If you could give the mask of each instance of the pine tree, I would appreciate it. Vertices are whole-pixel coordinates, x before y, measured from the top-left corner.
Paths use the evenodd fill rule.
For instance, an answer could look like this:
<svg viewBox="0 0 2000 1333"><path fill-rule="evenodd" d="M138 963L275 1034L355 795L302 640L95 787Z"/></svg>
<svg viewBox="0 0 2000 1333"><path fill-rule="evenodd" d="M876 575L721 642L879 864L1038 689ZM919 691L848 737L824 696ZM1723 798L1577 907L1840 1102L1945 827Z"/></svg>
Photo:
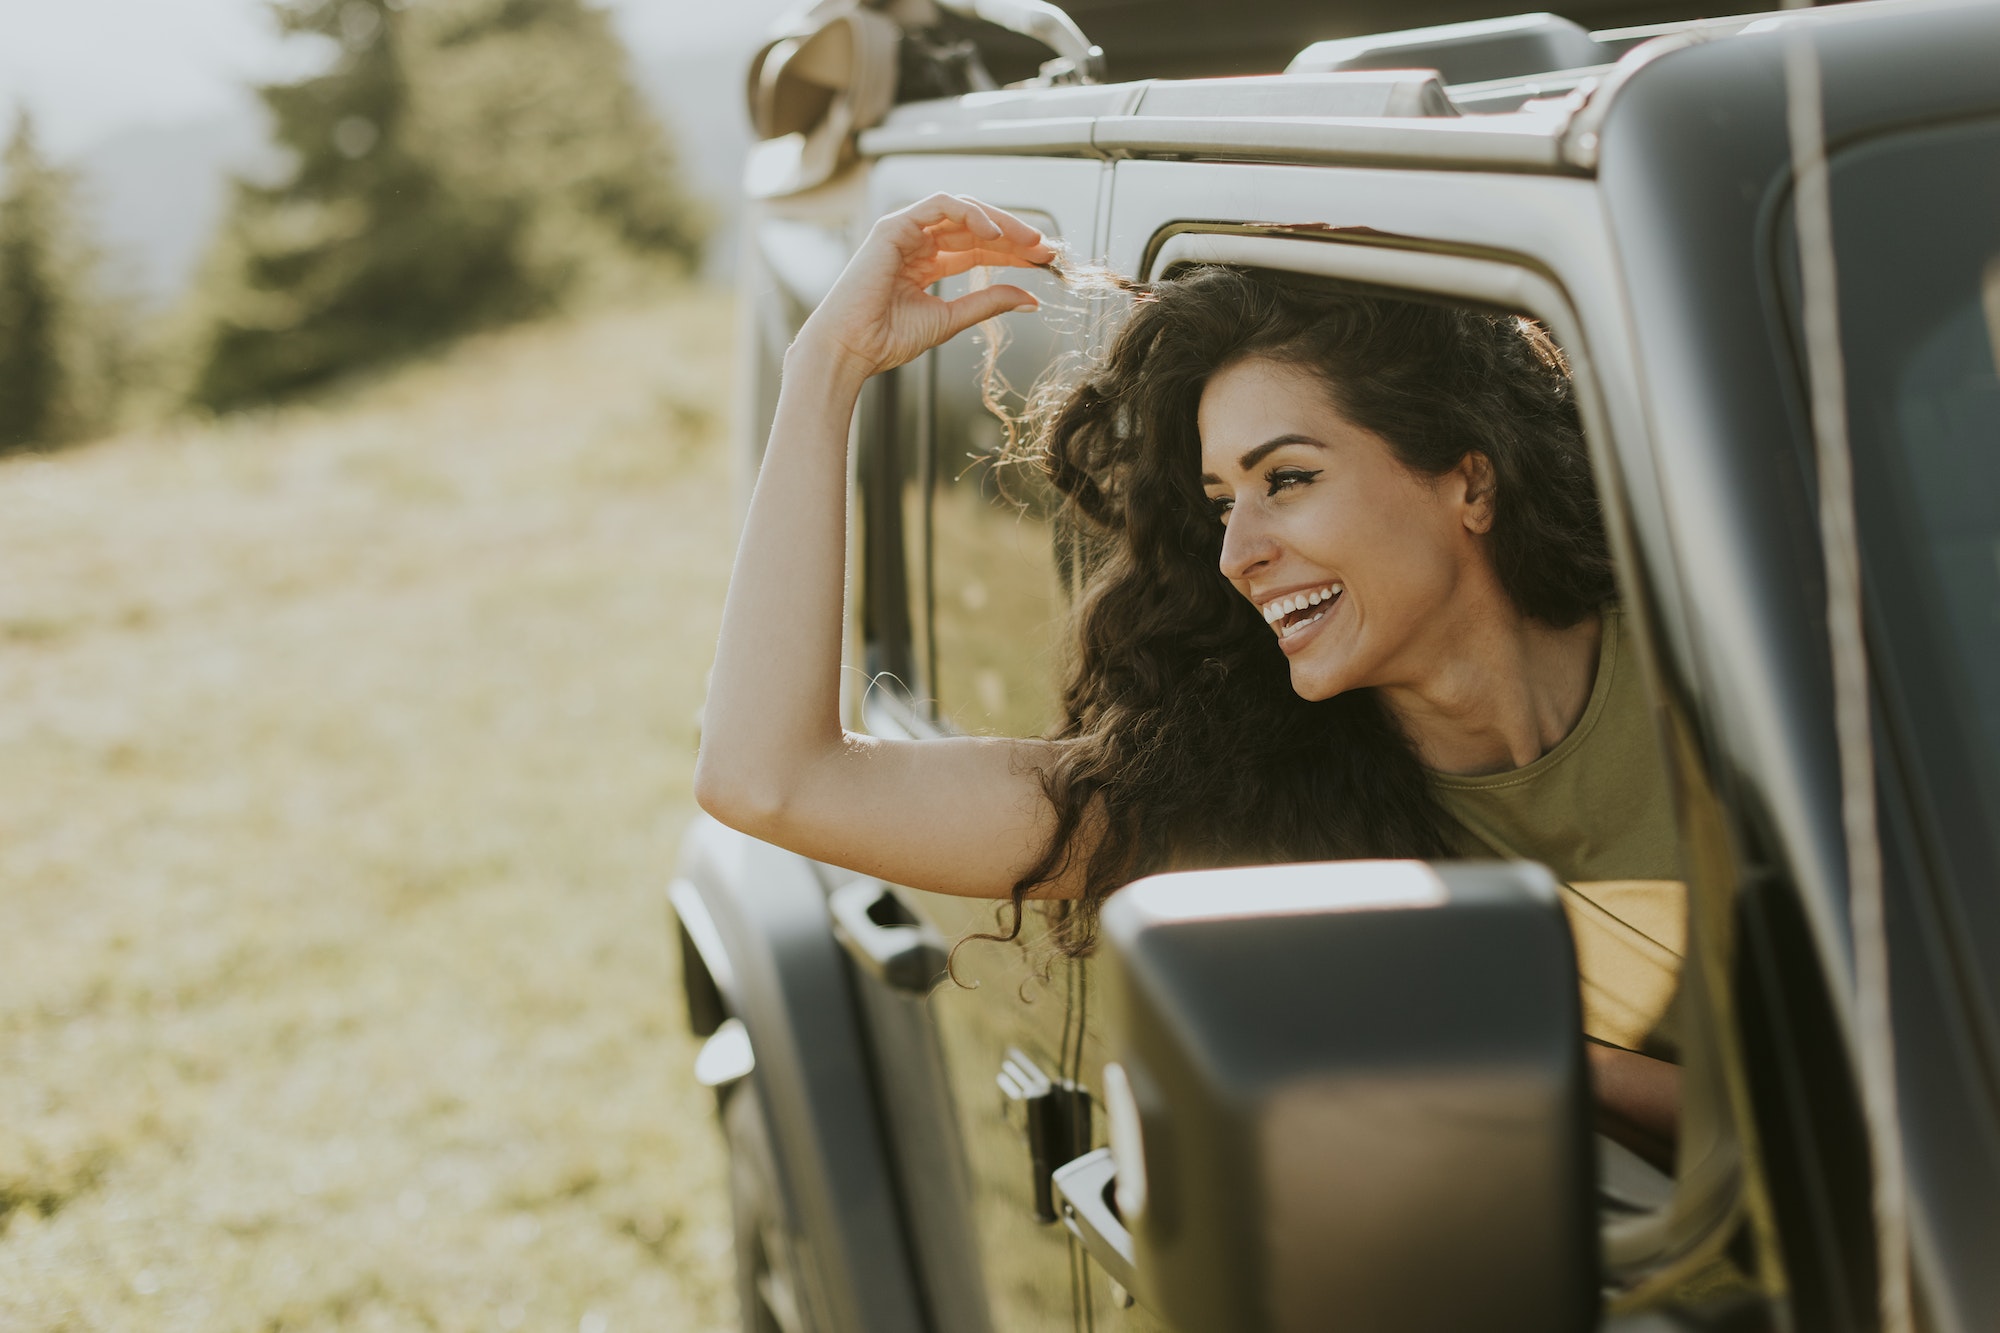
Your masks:
<svg viewBox="0 0 2000 1333"><path fill-rule="evenodd" d="M260 88L278 140L295 158L287 178L273 185L239 182L222 261L225 289L219 297L191 398L211 408L224 409L310 387L350 369L395 359L477 324L529 310L546 294L535 292L519 256L524 210L505 201L461 192L423 151L411 116L411 89L403 51L405 14L381 0L279 0L274 9L287 32L320 34L341 43L342 55L329 72L301 82Z"/></svg>
<svg viewBox="0 0 2000 1333"><path fill-rule="evenodd" d="M19 110L0 168L0 327L0 450L54 446L87 436L109 425L133 364L128 334L129 312L106 298L98 283L98 258L81 225L70 174L49 164L38 150L32 118Z"/></svg>
<svg viewBox="0 0 2000 1333"><path fill-rule="evenodd" d="M581 290L621 284L635 268L693 261L700 228L677 187L663 139L629 85L622 51L602 14L571 0L274 0L281 22L289 31L333 37L343 46L340 62L319 78L260 90L294 170L277 185L241 184L218 268L207 349L192 397L218 410L281 395L367 364L388 361L477 325L544 309Z"/></svg>
<svg viewBox="0 0 2000 1333"><path fill-rule="evenodd" d="M558 275L584 276L618 251L691 263L698 257L702 226L677 180L663 135L629 80L624 52L604 13L577 0L432 0L410 11L438 54L420 90L427 116L458 170L480 189L538 201L535 257Z"/></svg>
<svg viewBox="0 0 2000 1333"><path fill-rule="evenodd" d="M63 407L68 396L61 350L62 293L58 250L59 216L63 208L63 179L43 162L36 148L31 117L22 110L5 154L5 190L0 196L0 451L55 443L64 434Z"/></svg>

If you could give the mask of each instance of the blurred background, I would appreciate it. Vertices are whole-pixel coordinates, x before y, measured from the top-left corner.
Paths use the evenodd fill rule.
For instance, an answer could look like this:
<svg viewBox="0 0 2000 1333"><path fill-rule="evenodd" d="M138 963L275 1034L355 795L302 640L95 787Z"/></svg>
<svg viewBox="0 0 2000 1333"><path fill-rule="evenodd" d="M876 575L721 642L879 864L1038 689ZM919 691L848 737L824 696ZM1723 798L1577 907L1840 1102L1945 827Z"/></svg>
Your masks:
<svg viewBox="0 0 2000 1333"><path fill-rule="evenodd" d="M660 892L687 817L695 720L733 537L722 448L731 394L730 202L748 141L739 78L777 0L0 0L0 1003L0 1329L721 1329L734 1326L729 1220L710 1097L694 1085Z"/></svg>

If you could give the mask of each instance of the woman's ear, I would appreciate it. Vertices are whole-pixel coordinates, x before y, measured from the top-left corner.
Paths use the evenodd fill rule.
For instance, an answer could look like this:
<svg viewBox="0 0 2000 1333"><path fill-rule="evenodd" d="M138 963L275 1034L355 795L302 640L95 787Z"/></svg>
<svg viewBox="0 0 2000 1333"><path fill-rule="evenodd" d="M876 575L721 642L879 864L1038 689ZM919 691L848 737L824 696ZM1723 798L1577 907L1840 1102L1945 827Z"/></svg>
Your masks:
<svg viewBox="0 0 2000 1333"><path fill-rule="evenodd" d="M1463 522L1469 531L1482 535L1490 532L1494 521L1497 490L1497 478L1489 456L1477 451L1463 455L1454 472L1463 486L1461 505Z"/></svg>

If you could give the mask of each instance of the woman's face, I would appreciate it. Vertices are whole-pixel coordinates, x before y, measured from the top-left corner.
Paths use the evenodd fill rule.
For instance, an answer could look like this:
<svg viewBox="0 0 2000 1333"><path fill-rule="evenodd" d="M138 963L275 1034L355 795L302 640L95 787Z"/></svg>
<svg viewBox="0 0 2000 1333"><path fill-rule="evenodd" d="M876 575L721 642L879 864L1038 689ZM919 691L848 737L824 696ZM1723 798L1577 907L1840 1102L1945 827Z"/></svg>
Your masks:
<svg viewBox="0 0 2000 1333"><path fill-rule="evenodd" d="M1490 472L1482 455L1470 455L1457 470L1435 478L1416 474L1399 462L1384 439L1344 419L1312 373L1269 359L1254 357L1233 363L1209 379L1198 408L1204 487L1225 527L1220 570L1260 611L1289 659L1293 686L1304 699L1320 700L1354 688L1414 684L1447 659L1454 636L1465 629L1466 592L1493 584L1481 538L1491 525Z"/></svg>

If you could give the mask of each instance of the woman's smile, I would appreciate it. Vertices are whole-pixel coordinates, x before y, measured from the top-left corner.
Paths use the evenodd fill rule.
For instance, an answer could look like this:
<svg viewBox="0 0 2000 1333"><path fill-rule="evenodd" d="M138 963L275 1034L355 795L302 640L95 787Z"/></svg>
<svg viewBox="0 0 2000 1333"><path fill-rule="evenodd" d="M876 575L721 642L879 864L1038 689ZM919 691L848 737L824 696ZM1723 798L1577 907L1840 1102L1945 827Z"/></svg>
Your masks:
<svg viewBox="0 0 2000 1333"><path fill-rule="evenodd" d="M1260 609L1266 621L1278 636L1281 647L1288 655L1298 651L1316 634L1317 628L1333 615L1343 600L1344 588L1340 583L1329 582L1318 587L1289 593L1263 600Z"/></svg>

